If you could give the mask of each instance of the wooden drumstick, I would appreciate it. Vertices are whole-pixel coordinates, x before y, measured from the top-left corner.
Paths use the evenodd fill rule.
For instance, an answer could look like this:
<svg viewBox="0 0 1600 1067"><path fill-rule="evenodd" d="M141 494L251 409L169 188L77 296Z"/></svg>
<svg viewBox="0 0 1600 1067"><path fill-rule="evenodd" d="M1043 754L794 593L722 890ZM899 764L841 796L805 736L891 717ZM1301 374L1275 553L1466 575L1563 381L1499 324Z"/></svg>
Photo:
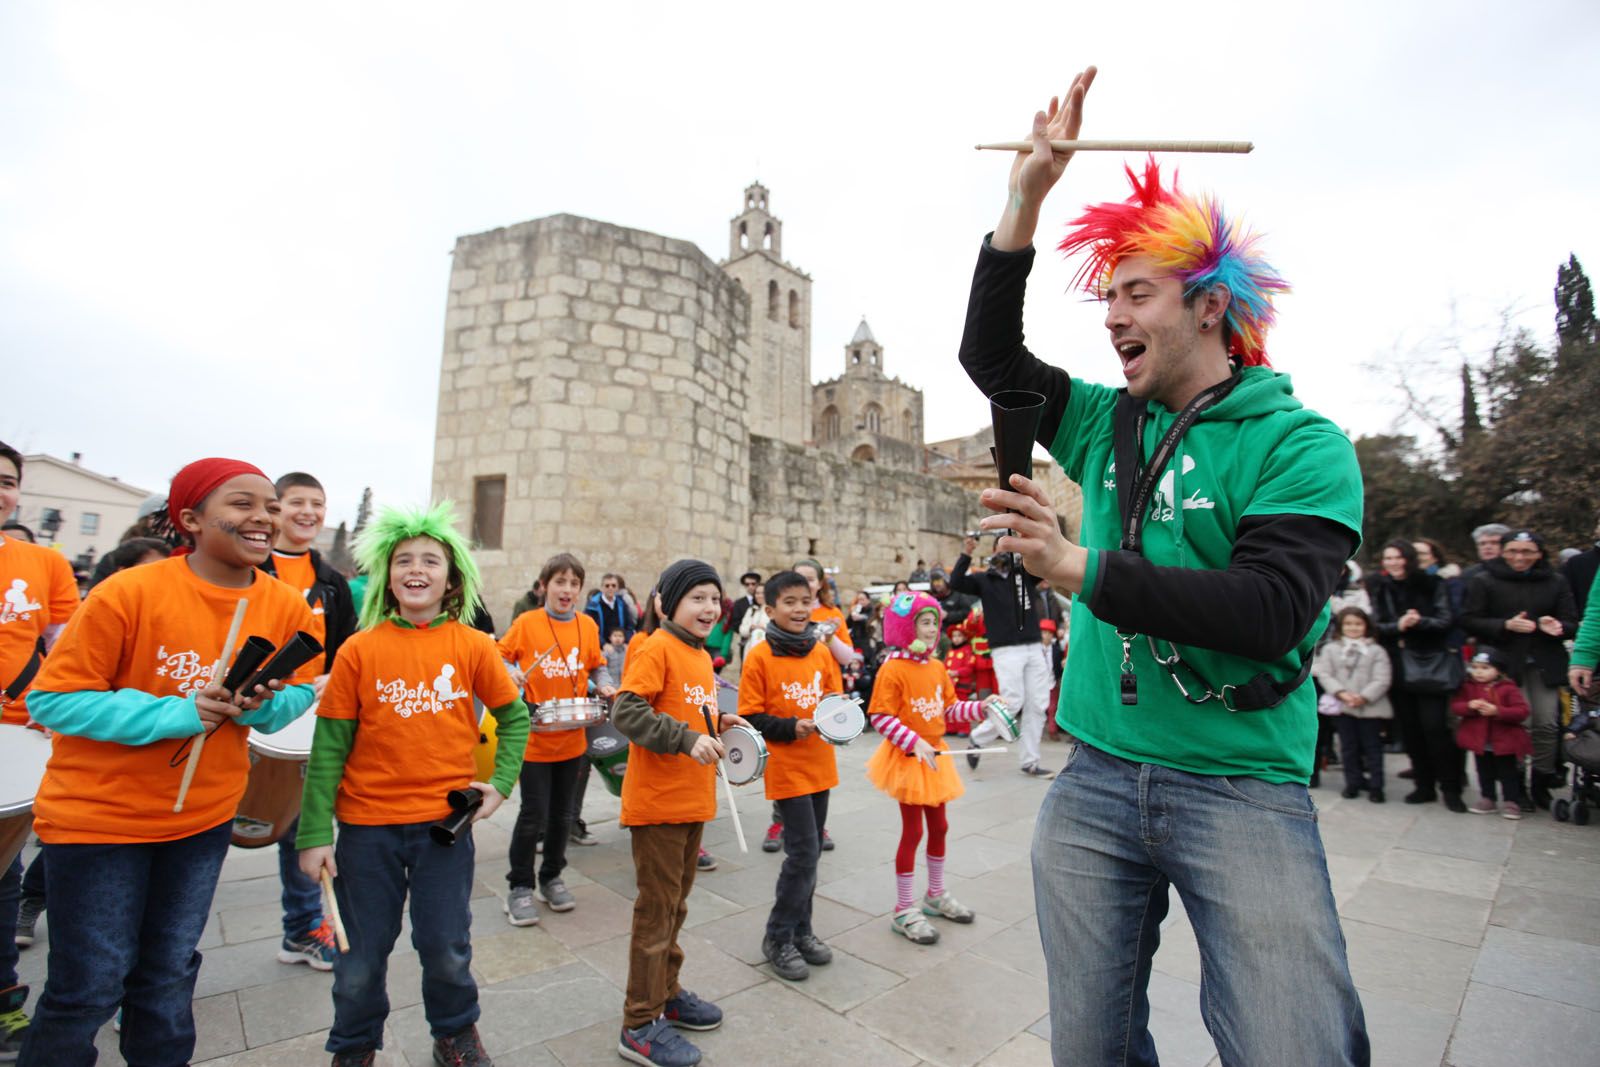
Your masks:
<svg viewBox="0 0 1600 1067"><path fill-rule="evenodd" d="M232 659L233 652L249 602L247 597L240 597L221 654L213 667L207 684L214 682L220 683L224 672ZM194 740L187 757L176 800L173 809L174 813L181 813L208 733L204 728Z"/></svg>
<svg viewBox="0 0 1600 1067"><path fill-rule="evenodd" d="M745 854L749 851L743 830L731 781L725 772L727 758L725 753L718 769L718 775L723 781L740 851ZM717 737L709 706L702 705L702 710L710 736Z"/></svg>
<svg viewBox="0 0 1600 1067"><path fill-rule="evenodd" d="M1064 152L1091 151L1210 153L1244 154L1253 151L1253 143L1246 141L1122 140L1051 140L1052 151ZM1033 149L1032 141L1008 141L975 145L976 150L989 150L1031 153Z"/></svg>
<svg viewBox="0 0 1600 1067"><path fill-rule="evenodd" d="M341 953L349 952L349 944L334 890L332 876L324 866L320 873L320 879L325 909L334 931L337 947Z"/></svg>
<svg viewBox="0 0 1600 1067"><path fill-rule="evenodd" d="M974 755L1004 753L1009 750L1006 746L960 749L952 749L936 750L936 755Z"/></svg>

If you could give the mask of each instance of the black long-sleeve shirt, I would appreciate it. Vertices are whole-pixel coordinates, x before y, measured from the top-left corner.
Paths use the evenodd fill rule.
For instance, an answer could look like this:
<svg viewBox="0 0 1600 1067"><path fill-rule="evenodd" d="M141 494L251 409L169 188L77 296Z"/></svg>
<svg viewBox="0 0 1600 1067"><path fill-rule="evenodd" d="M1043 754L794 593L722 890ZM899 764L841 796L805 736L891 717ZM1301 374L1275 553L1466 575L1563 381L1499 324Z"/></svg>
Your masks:
<svg viewBox="0 0 1600 1067"><path fill-rule="evenodd" d="M1299 644L1342 579L1345 563L1359 542L1354 530L1318 515L1281 514L1252 516L1240 520L1227 569L1212 570L1156 565L1135 552L1101 549L1099 579L1085 602L1096 617L1122 630L1265 662L1282 657ZM1072 381L1066 371L1043 362L1026 349L1022 327L1024 294L1035 250L1004 252L992 248L986 236L975 270L959 362L985 396L1007 389L1029 389L1047 397L1037 439L1047 448L1053 443L1066 411Z"/></svg>
<svg viewBox="0 0 1600 1067"><path fill-rule="evenodd" d="M1041 593L1030 589L1030 608L1019 618L1012 579L990 572L970 573L971 558L963 553L958 558L948 579L953 591L980 597L983 607L985 632L991 649L1021 644L1038 644L1040 639L1039 614ZM1035 580L1024 578L1032 585Z"/></svg>

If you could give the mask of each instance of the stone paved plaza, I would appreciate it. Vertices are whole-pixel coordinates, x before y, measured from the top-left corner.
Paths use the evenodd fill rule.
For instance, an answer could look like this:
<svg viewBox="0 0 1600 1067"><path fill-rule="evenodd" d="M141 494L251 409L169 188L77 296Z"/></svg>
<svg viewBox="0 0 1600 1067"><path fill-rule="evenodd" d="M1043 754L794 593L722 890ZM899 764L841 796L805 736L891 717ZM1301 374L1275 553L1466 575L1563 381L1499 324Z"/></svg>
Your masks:
<svg viewBox="0 0 1600 1067"><path fill-rule="evenodd" d="M795 985L774 978L760 960L759 940L781 856L758 851L768 809L756 786L746 787L740 807L753 852L739 855L726 817L707 827L706 840L721 865L696 881L686 935L685 984L722 1005L728 1019L720 1031L694 1036L709 1063L865 1067L920 1064L1031 1067L1049 1063L1043 962L1033 912L1028 847L1038 803L1048 784L1020 777L1010 756L988 757L950 812L949 879L953 893L980 913L971 927L938 923L944 938L934 947L915 947L889 930L898 812L865 782L861 769L877 740L870 735L841 753L841 787L833 796L830 823L838 848L824 855L815 915L817 931L835 948L835 962ZM1379 1065L1483 1067L1600 1064L1600 828L1556 824L1544 812L1521 822L1340 798L1335 784L1316 791L1333 882ZM616 802L594 781L589 794L589 822L601 845L574 849L567 877L579 907L521 930L506 925L500 904L514 799L477 831L479 875L473 902L475 969L482 987L482 1035L498 1067L615 1065L634 881L626 834L615 825ZM217 1067L319 1064L330 1014L330 976L275 962L279 923L276 850L235 851L228 857L205 939L195 1007L200 1034L195 1062ZM1154 1030L1163 1065L1202 1067L1219 1062L1198 1014L1199 959L1181 907L1172 908L1151 984ZM390 967L391 1014L383 1066L431 1064L414 952L397 950ZM38 991L44 979L45 936L22 954L21 977ZM110 1027L102 1035L102 1064L122 1064ZM1046 765L1060 765L1063 746L1046 745Z"/></svg>

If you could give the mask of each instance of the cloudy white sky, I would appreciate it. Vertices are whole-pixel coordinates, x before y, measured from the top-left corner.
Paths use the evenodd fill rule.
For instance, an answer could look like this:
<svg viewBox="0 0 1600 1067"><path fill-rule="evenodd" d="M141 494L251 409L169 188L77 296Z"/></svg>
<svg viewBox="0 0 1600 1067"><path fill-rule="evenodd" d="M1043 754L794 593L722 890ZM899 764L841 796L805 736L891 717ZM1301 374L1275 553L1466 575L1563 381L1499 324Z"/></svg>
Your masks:
<svg viewBox="0 0 1600 1067"><path fill-rule="evenodd" d="M1503 308L1543 338L1551 332L1550 288L1569 252L1600 269L1599 6L1588 0L1493 3L1193 4L780 4L12 3L0 6L0 437L27 451L82 452L89 467L158 491L181 463L203 454L239 454L272 472L309 467L328 483L334 519L351 517L364 484L385 501L428 494L449 253L457 236L565 211L690 240L720 259L745 185L759 177L785 225L785 256L814 277L813 376L832 377L862 313L886 349L887 368L925 391L929 439L976 430L986 409L954 362L973 256L1002 206L1007 159L969 146L1015 136L1080 65L1099 64L1084 136L1254 140L1253 156L1183 158L1185 184L1214 191L1266 235L1267 254L1294 285L1268 349L1305 400L1357 434L1389 428L1398 411L1364 363L1453 344L1477 352L1491 343ZM1094 305L1064 291L1071 271L1049 252L1035 269L1027 326L1034 349L1090 380L1119 377ZM1079 155L1044 213L1050 242L1082 202L1123 196L1119 157Z"/></svg>

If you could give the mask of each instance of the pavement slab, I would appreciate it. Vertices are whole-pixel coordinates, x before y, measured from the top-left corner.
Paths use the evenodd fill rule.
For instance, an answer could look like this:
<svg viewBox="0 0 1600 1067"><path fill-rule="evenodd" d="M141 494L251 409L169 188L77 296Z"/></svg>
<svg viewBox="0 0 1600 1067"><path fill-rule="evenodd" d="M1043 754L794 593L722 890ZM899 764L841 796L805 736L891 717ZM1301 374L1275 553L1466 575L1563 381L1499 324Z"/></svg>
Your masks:
<svg viewBox="0 0 1600 1067"><path fill-rule="evenodd" d="M709 1064L769 1067L1043 1067L1050 1062L1045 966L1034 909L1029 849L1046 784L1022 778L1009 758L985 759L976 773L959 764L968 793L951 805L946 873L949 890L978 914L970 926L935 920L941 942L917 947L890 930L899 810L867 784L861 770L877 739L838 750L842 783L830 800L830 830L837 847L822 857L813 919L836 958L799 984L777 980L760 954L760 940L783 855L760 852L770 807L757 786L742 789L738 804L752 851L739 853L725 809L704 833L720 867L698 874L683 938L685 986L723 1006L727 1021L717 1032L691 1035ZM1600 828L1556 823L1543 811L1519 822L1454 815L1439 805L1403 805L1404 785L1390 781L1391 804L1342 799L1336 768L1313 795L1351 964L1379 1067L1430 1067L1599 1062L1600 1027ZM598 845L570 848L564 878L579 903L573 913L542 912L539 926L513 929L504 919L505 859L517 805L507 804L474 830L477 868L470 906L484 1040L500 1067L612 1067L616 1052L635 890L630 833L616 824L618 801L597 784L588 792L585 814ZM322 1048L331 1019L331 975L279 963L277 850L231 850L200 947L204 957L196 987L197 1067L305 1067L329 1062ZM1174 898L1150 981L1151 1027L1163 1065L1219 1067L1199 1010L1200 956L1188 919ZM389 964L390 1017L377 1067L430 1067L431 1047L407 917ZM46 977L49 911L17 967L36 1000ZM97 1038L101 1064L118 1067L117 1037L108 1023ZM1061 766L1062 747L1047 743L1045 765ZM917 891L927 883L919 856Z"/></svg>

